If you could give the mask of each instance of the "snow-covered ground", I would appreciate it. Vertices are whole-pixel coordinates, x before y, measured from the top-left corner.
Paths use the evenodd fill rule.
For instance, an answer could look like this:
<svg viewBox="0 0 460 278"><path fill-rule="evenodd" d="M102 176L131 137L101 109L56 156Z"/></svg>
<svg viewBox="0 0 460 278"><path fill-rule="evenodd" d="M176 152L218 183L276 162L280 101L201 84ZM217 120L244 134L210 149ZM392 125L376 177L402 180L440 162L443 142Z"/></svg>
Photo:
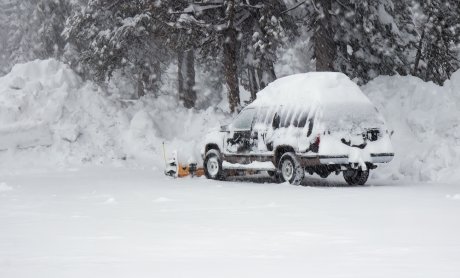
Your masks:
<svg viewBox="0 0 460 278"><path fill-rule="evenodd" d="M157 170L145 169L87 167L61 170L37 170L1 175L0 180L0 277L10 278L41 277L45 278L62 277L201 277L355 277L410 278L432 277L455 278L460 277L460 187L456 184L420 184L371 180L368 187L348 187L339 179L328 182L312 178L305 179L304 186L268 183L268 179L258 181L247 179L224 182L188 178L175 180L167 177Z"/></svg>

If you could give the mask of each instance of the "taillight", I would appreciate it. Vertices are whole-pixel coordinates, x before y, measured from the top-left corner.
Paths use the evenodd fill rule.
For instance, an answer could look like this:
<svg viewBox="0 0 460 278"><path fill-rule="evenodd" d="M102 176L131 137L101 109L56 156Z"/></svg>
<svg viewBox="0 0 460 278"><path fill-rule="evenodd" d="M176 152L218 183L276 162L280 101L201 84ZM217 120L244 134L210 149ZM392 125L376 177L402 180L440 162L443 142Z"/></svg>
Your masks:
<svg viewBox="0 0 460 278"><path fill-rule="evenodd" d="M320 134L318 134L315 141L315 144L319 147L321 141L320 138Z"/></svg>
<svg viewBox="0 0 460 278"><path fill-rule="evenodd" d="M320 134L318 134L315 139L314 143L311 144L310 149L313 152L317 153L319 150L319 146L321 141L320 138Z"/></svg>

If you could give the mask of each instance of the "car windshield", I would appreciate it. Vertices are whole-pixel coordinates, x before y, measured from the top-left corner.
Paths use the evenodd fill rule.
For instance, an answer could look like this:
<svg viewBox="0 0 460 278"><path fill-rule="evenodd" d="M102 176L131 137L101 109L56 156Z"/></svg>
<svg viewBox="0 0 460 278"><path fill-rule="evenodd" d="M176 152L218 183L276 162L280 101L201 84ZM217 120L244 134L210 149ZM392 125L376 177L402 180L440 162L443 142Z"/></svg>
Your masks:
<svg viewBox="0 0 460 278"><path fill-rule="evenodd" d="M236 118L231 125L233 129L238 130L250 130L255 114L256 110L251 108L252 109L246 109L241 112Z"/></svg>

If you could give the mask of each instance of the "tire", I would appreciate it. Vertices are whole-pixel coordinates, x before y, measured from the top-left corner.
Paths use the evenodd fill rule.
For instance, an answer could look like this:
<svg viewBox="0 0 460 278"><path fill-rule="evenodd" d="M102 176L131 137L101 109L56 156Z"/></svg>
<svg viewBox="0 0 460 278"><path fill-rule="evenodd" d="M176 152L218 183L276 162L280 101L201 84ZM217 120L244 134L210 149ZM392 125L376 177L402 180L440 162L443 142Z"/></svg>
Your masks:
<svg viewBox="0 0 460 278"><path fill-rule="evenodd" d="M343 176L348 185L363 185L367 182L369 175L369 169L362 171L364 170L358 169L351 169L343 172Z"/></svg>
<svg viewBox="0 0 460 278"><path fill-rule="evenodd" d="M204 170L206 178L210 179L219 180L225 180L225 172L223 169L222 165L222 161L220 153L218 150L212 149L207 152L205 157L204 164Z"/></svg>
<svg viewBox="0 0 460 278"><path fill-rule="evenodd" d="M305 175L305 172L295 154L291 152L283 154L278 164L278 172L277 174L279 182L288 182L294 185L299 185L302 181Z"/></svg>

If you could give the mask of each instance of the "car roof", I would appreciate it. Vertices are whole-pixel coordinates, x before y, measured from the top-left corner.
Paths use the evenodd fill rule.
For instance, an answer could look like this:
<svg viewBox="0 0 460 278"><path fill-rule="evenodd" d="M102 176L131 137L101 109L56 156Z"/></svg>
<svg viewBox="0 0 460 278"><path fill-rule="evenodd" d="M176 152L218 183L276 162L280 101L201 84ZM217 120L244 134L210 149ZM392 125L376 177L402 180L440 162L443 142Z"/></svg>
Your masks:
<svg viewBox="0 0 460 278"><path fill-rule="evenodd" d="M359 87L344 74L336 72L309 72L311 73L296 74L280 78L270 84L264 89L257 94L257 99L249 106L254 107L262 107L278 105L285 105L314 104L324 107L329 103L362 103L372 105L370 101L362 92Z"/></svg>

